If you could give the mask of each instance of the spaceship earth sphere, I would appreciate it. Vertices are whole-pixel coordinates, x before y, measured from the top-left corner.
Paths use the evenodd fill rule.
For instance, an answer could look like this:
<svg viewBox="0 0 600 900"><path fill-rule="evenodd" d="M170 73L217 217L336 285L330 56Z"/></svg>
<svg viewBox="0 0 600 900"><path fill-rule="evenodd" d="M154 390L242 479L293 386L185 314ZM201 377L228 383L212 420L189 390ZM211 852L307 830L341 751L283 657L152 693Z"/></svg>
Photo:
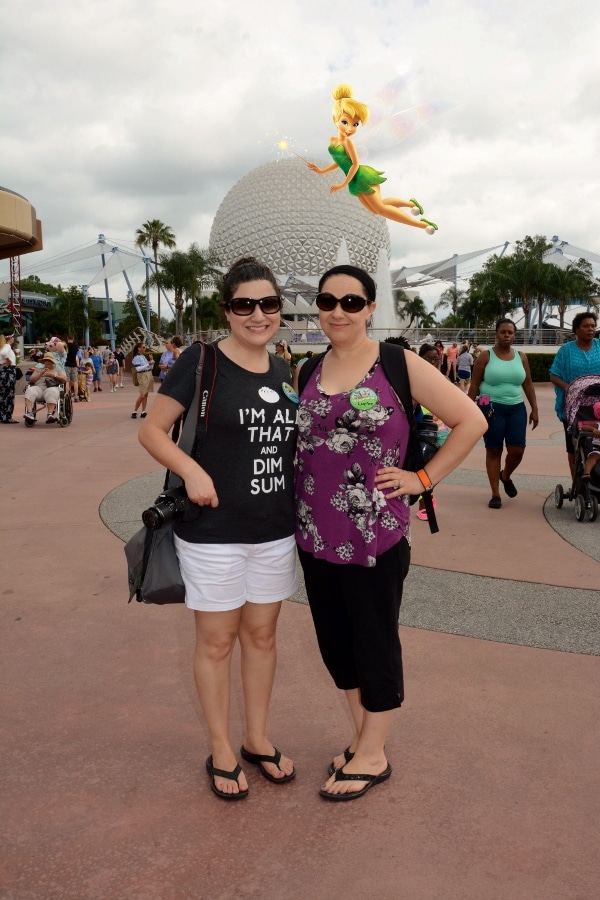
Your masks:
<svg viewBox="0 0 600 900"><path fill-rule="evenodd" d="M371 272L376 270L381 247L390 256L390 239L386 220L369 213L345 190L330 196L329 186L341 180L342 172L333 172L321 177L310 171L299 158L273 161L255 168L238 181L225 196L216 213L210 235L210 247L218 256L222 265L228 266L241 256L254 255L270 266L275 273L302 275L318 275L336 263L336 257L342 240L346 241L350 262Z"/></svg>

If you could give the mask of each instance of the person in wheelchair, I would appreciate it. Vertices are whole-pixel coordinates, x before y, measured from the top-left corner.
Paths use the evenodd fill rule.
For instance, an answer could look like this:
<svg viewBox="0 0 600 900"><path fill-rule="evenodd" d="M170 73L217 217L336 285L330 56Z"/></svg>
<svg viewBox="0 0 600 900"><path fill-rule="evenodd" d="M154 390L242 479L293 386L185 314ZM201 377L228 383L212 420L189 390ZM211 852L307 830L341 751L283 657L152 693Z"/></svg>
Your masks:
<svg viewBox="0 0 600 900"><path fill-rule="evenodd" d="M55 414L60 395L60 384L66 384L67 379L64 369L57 362L54 355L47 351L40 360L44 368L37 368L32 372L30 380L24 394L25 402L24 420L35 421L34 404L42 400L46 403L48 412L46 422L50 424L58 421Z"/></svg>

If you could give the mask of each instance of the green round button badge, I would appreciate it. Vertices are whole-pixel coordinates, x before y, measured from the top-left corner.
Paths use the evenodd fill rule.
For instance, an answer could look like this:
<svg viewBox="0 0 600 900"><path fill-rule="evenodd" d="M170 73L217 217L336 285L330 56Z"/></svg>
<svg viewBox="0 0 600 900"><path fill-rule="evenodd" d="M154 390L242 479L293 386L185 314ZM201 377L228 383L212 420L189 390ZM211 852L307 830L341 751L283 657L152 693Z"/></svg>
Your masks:
<svg viewBox="0 0 600 900"><path fill-rule="evenodd" d="M378 400L376 392L369 388L363 387L353 389L348 400L353 408L360 411L365 411L371 409L377 404Z"/></svg>

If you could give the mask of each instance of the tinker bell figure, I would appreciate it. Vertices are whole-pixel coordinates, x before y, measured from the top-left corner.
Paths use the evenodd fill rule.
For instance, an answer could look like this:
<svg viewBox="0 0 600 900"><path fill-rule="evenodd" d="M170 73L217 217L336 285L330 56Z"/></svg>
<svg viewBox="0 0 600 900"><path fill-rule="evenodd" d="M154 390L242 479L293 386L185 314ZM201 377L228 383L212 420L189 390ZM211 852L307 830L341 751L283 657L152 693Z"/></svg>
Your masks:
<svg viewBox="0 0 600 900"><path fill-rule="evenodd" d="M348 187L350 193L358 198L361 203L369 212L403 224L423 229L430 235L439 229L436 224L422 217L424 210L415 198L408 200L394 197L382 198L380 184L386 181L383 173L369 166L360 164L355 146L351 138L356 134L359 125L366 124L369 117L369 110L368 106L352 98L352 87L342 83L333 90L332 95L335 102L333 108L333 121L337 129L337 135L332 136L328 150L334 162L325 168L321 168L314 163L307 163L309 169L321 175L334 171L338 167L346 174L344 182L330 186L330 193L334 193ZM413 217L422 216L418 221L401 208L409 208Z"/></svg>

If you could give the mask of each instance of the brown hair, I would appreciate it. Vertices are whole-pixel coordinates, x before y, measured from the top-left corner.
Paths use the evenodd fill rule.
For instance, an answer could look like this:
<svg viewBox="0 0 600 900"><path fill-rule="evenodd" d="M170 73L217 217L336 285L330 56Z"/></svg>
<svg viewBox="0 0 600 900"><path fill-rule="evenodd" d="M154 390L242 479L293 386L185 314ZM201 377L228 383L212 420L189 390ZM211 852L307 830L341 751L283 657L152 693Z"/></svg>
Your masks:
<svg viewBox="0 0 600 900"><path fill-rule="evenodd" d="M259 280L266 280L272 285L275 296L280 297L281 293L274 274L268 266L253 257L244 257L235 262L224 276L222 288L222 297L223 305L228 308L236 290L241 284Z"/></svg>

